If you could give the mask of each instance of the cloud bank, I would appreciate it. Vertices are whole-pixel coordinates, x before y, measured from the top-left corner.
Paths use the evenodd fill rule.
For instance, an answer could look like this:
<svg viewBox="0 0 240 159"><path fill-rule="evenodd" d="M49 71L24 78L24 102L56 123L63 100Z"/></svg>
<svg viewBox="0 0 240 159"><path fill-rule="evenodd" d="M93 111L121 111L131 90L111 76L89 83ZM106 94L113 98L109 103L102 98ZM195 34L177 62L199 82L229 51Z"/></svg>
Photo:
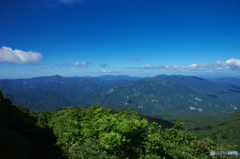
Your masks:
<svg viewBox="0 0 240 159"><path fill-rule="evenodd" d="M27 52L20 50L14 49L16 50L12 50L10 47L2 46L2 48L0 48L0 63L9 62L17 64L32 64L36 65L41 64L39 63L43 60L43 56L39 53L37 52L33 52L31 51Z"/></svg>
<svg viewBox="0 0 240 159"><path fill-rule="evenodd" d="M137 69L141 70L146 69L150 69L155 70L153 69L166 70L181 70L198 71L202 71L215 70L220 71L229 70L236 71L240 71L240 60L236 59L237 58L234 58L230 59L225 62L221 62L219 61L213 62L209 64L203 64L205 63L197 64L192 64L186 67L181 67L177 65L171 66L156 66L156 67L148 65L144 65L141 67L125 67L128 69Z"/></svg>

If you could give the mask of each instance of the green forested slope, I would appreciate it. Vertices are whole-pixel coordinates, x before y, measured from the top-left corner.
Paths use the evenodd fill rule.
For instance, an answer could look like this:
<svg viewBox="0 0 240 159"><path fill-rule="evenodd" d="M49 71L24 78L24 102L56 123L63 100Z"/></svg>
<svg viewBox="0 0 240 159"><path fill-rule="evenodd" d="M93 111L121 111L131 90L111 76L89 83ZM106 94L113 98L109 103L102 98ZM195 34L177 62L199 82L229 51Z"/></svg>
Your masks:
<svg viewBox="0 0 240 159"><path fill-rule="evenodd" d="M232 85L234 84L229 82L224 83L220 83L211 81L197 77L193 76L171 75L169 76L165 75L159 75L154 78L159 78L167 80L174 83L181 83L198 92L205 95L210 97L214 100L219 102L223 102L225 103L238 105L238 104L240 101L239 96L240 98L240 87L238 86Z"/></svg>
<svg viewBox="0 0 240 159"><path fill-rule="evenodd" d="M207 137L208 138L219 144L224 144L222 143L234 145L239 145L236 149L240 152L240 135L239 137L240 131L240 111L237 111L223 118L219 118L208 116L181 116L169 118L163 118L171 122L174 122L179 121L184 122L184 129L188 129L193 135L197 137L197 139L201 140Z"/></svg>
<svg viewBox="0 0 240 159"><path fill-rule="evenodd" d="M204 110L216 108L232 108L226 104L220 103L211 99L211 98L201 94L180 83L173 83L161 78L148 78L143 80L110 86L102 88L93 92L89 93L82 98L81 102L84 104L93 104L99 101L103 105L115 105L125 107L131 107L140 111L147 113L153 113L157 111L159 112L163 110L167 110L174 107L181 107L189 109L191 107Z"/></svg>
<svg viewBox="0 0 240 159"><path fill-rule="evenodd" d="M227 151L236 150L235 146L227 145L220 145L216 144L207 138L201 141L197 140L186 130L181 130L183 123L178 122L173 128L168 129L166 126L170 126L171 122L152 116L148 116L140 113L140 117L129 109L123 112L118 112L113 109L108 109L100 108L98 103L88 109L84 109L80 107L72 108L70 107L63 110L54 112L44 111L38 115L37 113L19 105L13 106L11 100L3 96L2 90L0 90L0 130L1 141L0 148L1 158L5 159L12 158L30 159L31 158L39 159L62 158L77 158L82 159L89 158L98 159L113 158L117 159L134 158L153 158L151 159L164 158L174 159L183 158L239 158L239 156L210 156L210 150L221 151ZM147 121L157 121L164 127L165 122L165 131L162 131L162 127L154 123L150 123ZM239 124L238 121L232 121L231 128L235 128L234 124ZM231 132L231 137L235 137L234 132ZM214 127L217 129L222 127Z"/></svg>
<svg viewBox="0 0 240 159"><path fill-rule="evenodd" d="M74 106L78 105L78 102L65 98L62 94L56 91L54 92L50 92L39 89L33 88L34 89L21 90L23 91L13 94L15 95L7 94L6 92L6 96L10 99L14 101L18 101L17 104L18 105L24 105L28 106L29 109L34 110L38 112L40 112L44 110L56 110L65 106ZM16 105L16 102L13 102L14 105Z"/></svg>

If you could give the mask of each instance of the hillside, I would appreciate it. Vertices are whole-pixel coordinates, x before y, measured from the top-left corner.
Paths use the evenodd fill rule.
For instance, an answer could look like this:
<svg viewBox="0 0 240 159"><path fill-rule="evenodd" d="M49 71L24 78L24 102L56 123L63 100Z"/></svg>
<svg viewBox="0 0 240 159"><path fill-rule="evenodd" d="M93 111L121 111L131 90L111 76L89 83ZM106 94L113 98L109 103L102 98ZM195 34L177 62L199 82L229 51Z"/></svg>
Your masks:
<svg viewBox="0 0 240 159"><path fill-rule="evenodd" d="M240 145L239 146L240 141L240 135L239 137L240 130L239 126L240 122L240 111L236 111L222 118L218 118L210 116L199 116L193 115L187 116L167 117L163 118L168 121L173 122L179 121L184 122L184 124L183 128L188 130L190 132L197 137L198 140L201 140L207 137L208 138L219 144L226 144L239 145L236 149L237 149L239 153L240 149Z"/></svg>
<svg viewBox="0 0 240 159"><path fill-rule="evenodd" d="M104 108L100 108L98 103L87 109L82 109L81 107L71 108L67 108L63 110L54 112L44 111L39 115L35 112L31 111L27 108L22 106L13 106L11 100L4 98L2 90L0 88L0 136L1 140L0 147L1 159L14 158L18 159L25 158L40 158L84 158L88 157L95 158L138 158L185 158L190 156L192 158L214 158L209 154L209 150L222 151L238 150L238 147L232 146L240 140L236 136L239 132L239 119L236 118L240 111L236 112L225 118L230 122L218 125L215 117L206 117L190 118L186 121L188 126L192 123L190 131L180 129L184 123L178 122L174 125L176 121L187 119L179 117L179 119L170 118L169 120L177 120L172 122L167 120L141 113L128 110L122 111L121 107L116 107L120 112L110 109L104 110ZM212 127L199 127L198 133L193 132L200 124L204 125L206 121L211 121ZM238 156L221 156L218 158L238 158ZM215 141L216 134L218 146L211 140ZM193 136L189 132L197 135L198 140ZM232 145L224 145L224 143L231 143ZM198 139L204 137L203 141ZM110 105L105 107L111 108ZM159 124L151 123L155 122ZM207 129L207 132L203 129Z"/></svg>
<svg viewBox="0 0 240 159"><path fill-rule="evenodd" d="M14 101L14 105L24 105L31 109L39 112L46 109L49 110L57 110L61 109L65 106L75 106L80 105L85 107L100 102L100 105L110 105L119 106L124 108L131 107L144 113L160 113L170 109L181 107L190 110L189 113L200 113L200 114L206 110L213 109L236 110L240 109L238 86L233 89L232 85L215 83L198 77L191 76L159 75L155 77L144 78L124 76L115 76L85 77L63 77L56 75L55 76L43 77L37 77L29 79L0 80L0 86L3 90L5 95ZM229 114L223 112L222 116ZM214 112L207 114L212 116Z"/></svg>
<svg viewBox="0 0 240 159"><path fill-rule="evenodd" d="M239 103L240 101L239 96L240 98L240 87L229 83L232 83L230 82L222 83L210 81L209 80L193 76L169 75L171 76L163 75L159 75L155 77L164 79L174 83L181 83L198 92L205 95L210 97L214 100L220 102L228 103L229 105L232 104ZM220 78L216 81L221 81L222 78Z"/></svg>
<svg viewBox="0 0 240 159"><path fill-rule="evenodd" d="M9 79L0 80L0 88L4 91L4 95L8 97L13 100L15 105L24 105L31 109L39 112L43 110L55 110L63 108L63 106L76 106L80 104L78 98L80 98L84 95L95 90L111 85L127 82L132 79L129 77L128 81L123 79L120 77L116 80L108 80L108 81L95 78L88 79L84 78L68 78L55 75L56 76L43 77L39 77L28 79L23 79L7 80Z"/></svg>
<svg viewBox="0 0 240 159"><path fill-rule="evenodd" d="M114 105L126 107L131 107L140 111L151 113L154 113L150 111L157 111L167 110L174 107L182 107L188 109L193 109L201 111L203 110L210 109L219 108L224 109L228 109L230 106L211 99L211 98L192 89L185 85L180 82L176 83L159 77L158 76L152 78L144 79L137 81L105 87L94 92L89 93L82 98L81 102L84 104L92 104L100 101L100 105ZM194 78L191 80L199 80Z"/></svg>

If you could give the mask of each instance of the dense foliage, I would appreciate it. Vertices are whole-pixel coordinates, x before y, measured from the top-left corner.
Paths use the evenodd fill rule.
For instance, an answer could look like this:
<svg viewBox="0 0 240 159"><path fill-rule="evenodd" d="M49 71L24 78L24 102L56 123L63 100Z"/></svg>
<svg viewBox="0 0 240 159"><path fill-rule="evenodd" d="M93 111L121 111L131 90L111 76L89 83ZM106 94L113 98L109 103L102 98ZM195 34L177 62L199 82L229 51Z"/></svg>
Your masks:
<svg viewBox="0 0 240 159"><path fill-rule="evenodd" d="M205 139L201 141L196 140L187 130L182 131L181 128L184 123L177 122L174 128L166 129L164 133L156 123L151 124L145 119L140 120L139 116L135 113L128 116L129 110L123 112L115 113L111 110L104 111L103 108L99 108L99 104L96 104L87 110L78 107L75 109L70 108L57 112L52 118L48 125L53 129L54 133L58 138L58 143L64 151L66 156L72 156L69 158L80 158L83 156L93 158L99 158L101 155L103 159L107 157L114 158L185 158L189 157L192 158L211 158L210 153L211 150L220 151L226 151L233 150L236 146L222 145L217 145L209 139ZM222 158L227 156L217 156Z"/></svg>
<svg viewBox="0 0 240 159"><path fill-rule="evenodd" d="M154 122L150 123L144 118L140 118L137 113L132 113L130 108L122 112L114 112L114 109L108 109L100 108L98 103L88 109L77 107L75 109L71 107L67 107L63 110L54 112L44 111L39 115L25 107L19 106L12 106L12 102L7 98L3 98L3 93L0 89L0 119L1 139L0 150L1 158L83 158L81 159L90 158L96 159L103 158L152 158L154 159L159 158L225 158L228 156L216 156L212 157L209 152L212 150L219 151L226 151L235 150L236 146L224 145L217 145L211 140L207 138L200 141L186 130L181 130L183 123L179 122L172 128L162 130L162 127ZM238 156L232 157L235 158L240 157Z"/></svg>
<svg viewBox="0 0 240 159"><path fill-rule="evenodd" d="M173 122L177 121L181 121L185 123L183 127L188 129L190 133L197 137L198 140L201 140L207 137L211 139L216 143L221 144L226 143L224 144L239 145L240 141L240 126L239 128L240 122L240 111L237 111L226 117L220 119L215 117L205 116L180 116L172 118L166 118L166 120ZM240 146L239 146L235 148L239 153L240 151Z"/></svg>

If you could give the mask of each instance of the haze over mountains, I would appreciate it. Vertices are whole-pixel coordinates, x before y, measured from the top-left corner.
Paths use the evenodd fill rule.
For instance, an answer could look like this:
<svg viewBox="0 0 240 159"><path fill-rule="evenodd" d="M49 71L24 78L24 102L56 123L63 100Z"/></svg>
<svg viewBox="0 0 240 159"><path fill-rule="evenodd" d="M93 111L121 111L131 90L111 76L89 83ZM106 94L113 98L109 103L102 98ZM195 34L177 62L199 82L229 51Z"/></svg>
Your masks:
<svg viewBox="0 0 240 159"><path fill-rule="evenodd" d="M61 109L65 106L75 106L79 105L84 106L91 106L100 101L100 105L109 106L118 106L125 109L130 107L136 110L146 113L155 113L177 108L181 108L201 113L206 110L213 109L219 109L231 111L235 111L240 109L240 86L237 84L240 83L240 78L234 78L205 79L194 76L169 75L160 75L153 77L144 77L146 78L125 76L124 75L116 76L108 75L96 77L82 77L78 76L72 77L62 77L58 75L53 76L43 77L37 77L29 79L4 79L0 80L0 87L8 98L12 100L14 105L22 105L36 111L47 110L56 110Z"/></svg>

